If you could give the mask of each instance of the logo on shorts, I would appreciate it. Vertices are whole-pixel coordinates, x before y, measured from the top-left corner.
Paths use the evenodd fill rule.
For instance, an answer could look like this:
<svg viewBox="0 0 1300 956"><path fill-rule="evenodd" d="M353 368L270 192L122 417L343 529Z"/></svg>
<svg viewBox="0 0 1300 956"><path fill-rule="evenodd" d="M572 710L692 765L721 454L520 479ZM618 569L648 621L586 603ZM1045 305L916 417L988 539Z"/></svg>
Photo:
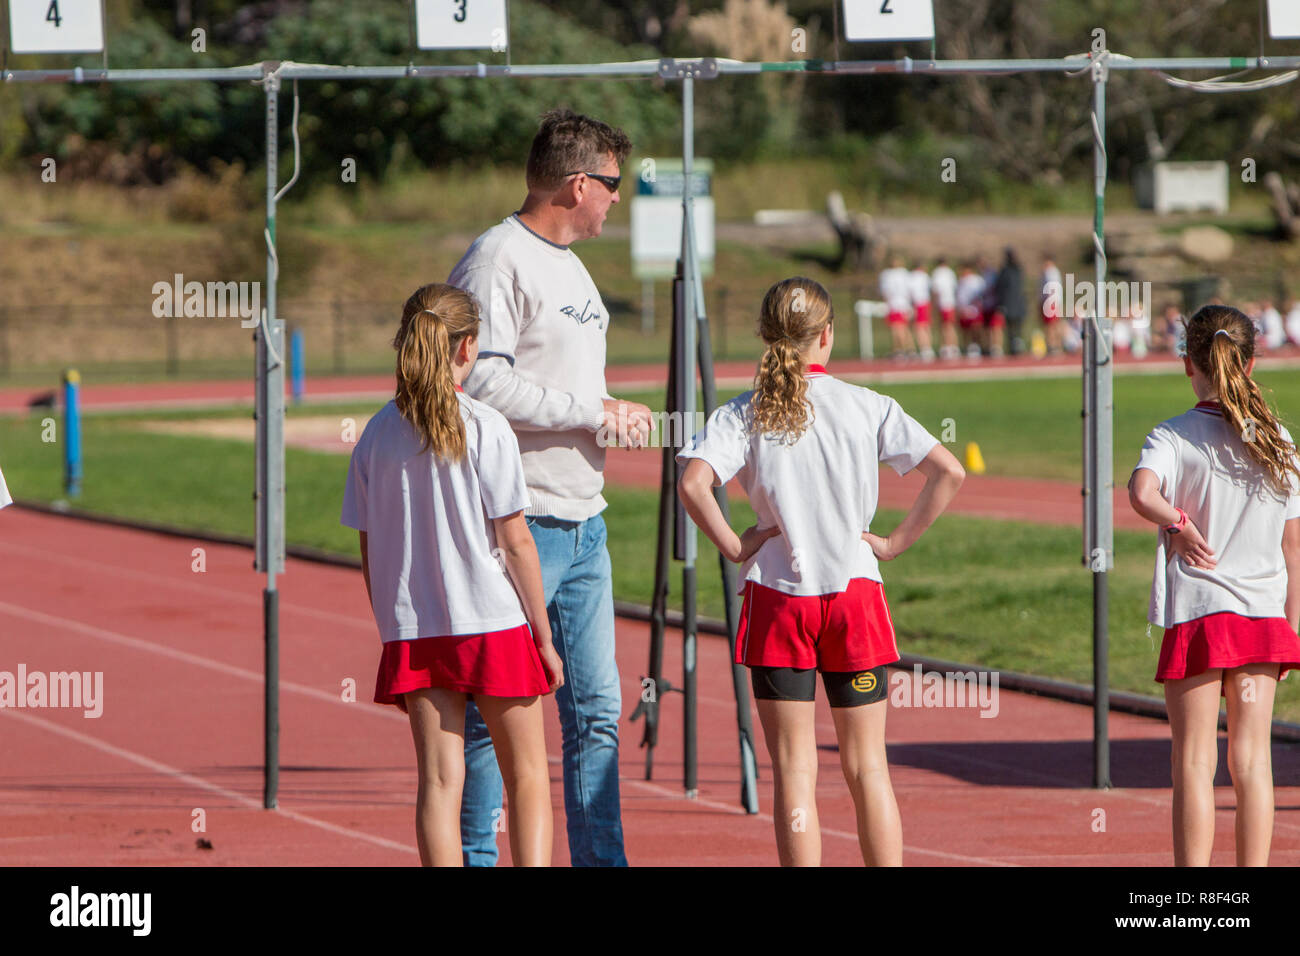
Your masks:
<svg viewBox="0 0 1300 956"><path fill-rule="evenodd" d="M851 683L853 689L858 693L867 694L872 692L876 689L877 681L875 674L870 671L866 671L858 674L854 677Z"/></svg>

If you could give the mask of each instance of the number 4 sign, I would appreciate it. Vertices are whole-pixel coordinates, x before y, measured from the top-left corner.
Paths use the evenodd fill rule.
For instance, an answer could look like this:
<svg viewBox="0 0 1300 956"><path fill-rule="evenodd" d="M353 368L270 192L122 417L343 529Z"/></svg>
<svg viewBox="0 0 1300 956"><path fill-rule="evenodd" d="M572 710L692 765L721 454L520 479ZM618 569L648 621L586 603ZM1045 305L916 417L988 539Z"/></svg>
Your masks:
<svg viewBox="0 0 1300 956"><path fill-rule="evenodd" d="M497 52L506 51L508 44L506 0L415 0L417 28L417 46L421 49L490 49Z"/></svg>
<svg viewBox="0 0 1300 956"><path fill-rule="evenodd" d="M9 0L10 49L14 54L37 53L87 53L102 52L104 45L104 36L101 0Z"/></svg>
<svg viewBox="0 0 1300 956"><path fill-rule="evenodd" d="M844 0L845 38L850 41L893 41L933 39L935 34L932 0Z"/></svg>

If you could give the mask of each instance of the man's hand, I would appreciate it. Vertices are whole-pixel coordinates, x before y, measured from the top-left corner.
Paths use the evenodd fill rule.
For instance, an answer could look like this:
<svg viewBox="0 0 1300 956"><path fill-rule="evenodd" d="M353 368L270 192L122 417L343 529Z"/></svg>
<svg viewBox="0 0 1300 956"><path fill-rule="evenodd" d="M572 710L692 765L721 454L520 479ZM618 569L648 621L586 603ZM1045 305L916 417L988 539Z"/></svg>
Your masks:
<svg viewBox="0 0 1300 956"><path fill-rule="evenodd" d="M614 399L603 399L604 415L601 428L608 434L615 437L617 446L637 448L643 447L648 443L653 427L652 411L646 406L638 403Z"/></svg>

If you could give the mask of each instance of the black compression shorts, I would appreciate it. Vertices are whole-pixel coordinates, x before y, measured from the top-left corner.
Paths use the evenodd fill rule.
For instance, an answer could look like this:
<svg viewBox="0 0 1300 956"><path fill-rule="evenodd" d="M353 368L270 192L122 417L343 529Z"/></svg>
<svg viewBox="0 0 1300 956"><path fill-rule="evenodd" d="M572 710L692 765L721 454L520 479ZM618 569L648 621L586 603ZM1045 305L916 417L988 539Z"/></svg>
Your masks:
<svg viewBox="0 0 1300 956"><path fill-rule="evenodd" d="M868 670L856 672L822 672L823 684L831 707L851 707L874 703L884 699L887 693L886 664ZM750 667L754 697L759 700L814 701L817 670L784 667Z"/></svg>

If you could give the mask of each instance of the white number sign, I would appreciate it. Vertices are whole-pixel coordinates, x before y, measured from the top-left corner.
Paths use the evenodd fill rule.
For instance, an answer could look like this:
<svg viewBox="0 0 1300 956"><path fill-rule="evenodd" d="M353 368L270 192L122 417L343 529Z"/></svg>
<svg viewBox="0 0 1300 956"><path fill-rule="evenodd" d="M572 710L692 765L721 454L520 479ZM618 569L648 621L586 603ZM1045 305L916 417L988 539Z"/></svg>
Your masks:
<svg viewBox="0 0 1300 956"><path fill-rule="evenodd" d="M103 19L100 0L10 0L9 9L10 35L10 49L14 54L35 53L85 53L102 52L104 43Z"/></svg>
<svg viewBox="0 0 1300 956"><path fill-rule="evenodd" d="M490 49L500 52L508 47L506 0L416 0L417 34L417 46L421 49Z"/></svg>
<svg viewBox="0 0 1300 956"><path fill-rule="evenodd" d="M935 34L932 0L844 0L844 22L846 39L850 41L891 41L932 39Z"/></svg>

